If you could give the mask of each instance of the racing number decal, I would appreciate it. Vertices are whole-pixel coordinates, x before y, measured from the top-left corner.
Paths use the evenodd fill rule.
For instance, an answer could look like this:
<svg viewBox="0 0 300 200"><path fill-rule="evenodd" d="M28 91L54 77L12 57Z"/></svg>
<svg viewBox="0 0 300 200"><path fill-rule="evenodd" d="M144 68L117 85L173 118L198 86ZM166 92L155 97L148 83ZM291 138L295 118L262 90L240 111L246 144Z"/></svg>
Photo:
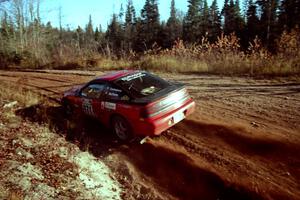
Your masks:
<svg viewBox="0 0 300 200"><path fill-rule="evenodd" d="M82 104L82 108L84 113L88 115L95 115L94 113L92 104L92 100L86 99L85 98Z"/></svg>

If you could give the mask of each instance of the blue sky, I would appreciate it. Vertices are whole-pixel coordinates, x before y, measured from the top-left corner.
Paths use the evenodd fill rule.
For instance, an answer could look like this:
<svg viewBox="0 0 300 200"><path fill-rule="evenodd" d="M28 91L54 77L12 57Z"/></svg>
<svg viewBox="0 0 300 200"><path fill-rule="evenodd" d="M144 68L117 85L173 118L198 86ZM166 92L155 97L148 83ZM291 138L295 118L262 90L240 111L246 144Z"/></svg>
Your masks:
<svg viewBox="0 0 300 200"><path fill-rule="evenodd" d="M59 9L61 6L62 16L62 25L65 27L69 26L72 29L77 28L78 24L79 25L84 28L88 21L89 15L91 15L94 27L101 24L104 30L110 21L113 13L119 13L120 7L122 3L125 11L127 0L41 0L41 15L44 22L52 21L51 22L53 26L58 26L59 18ZM159 8L160 16L161 20L167 20L169 16L170 10L170 4L171 0L159 0ZM175 0L176 8L181 11L186 12L188 3L187 4L187 0ZM138 16L145 3L145 0L133 0L134 5ZM220 9L223 5L223 0L218 0L218 6ZM208 0L209 5L211 4L211 0Z"/></svg>

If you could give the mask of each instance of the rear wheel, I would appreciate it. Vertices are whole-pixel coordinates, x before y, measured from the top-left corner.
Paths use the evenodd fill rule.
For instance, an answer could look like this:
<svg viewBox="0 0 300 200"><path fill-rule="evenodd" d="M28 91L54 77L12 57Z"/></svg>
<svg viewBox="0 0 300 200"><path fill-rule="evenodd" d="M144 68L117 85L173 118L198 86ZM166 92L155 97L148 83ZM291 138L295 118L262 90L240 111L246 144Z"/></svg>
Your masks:
<svg viewBox="0 0 300 200"><path fill-rule="evenodd" d="M112 127L113 131L119 139L124 141L128 140L132 138L132 130L130 126L130 125L127 120L120 116L114 116L112 120Z"/></svg>

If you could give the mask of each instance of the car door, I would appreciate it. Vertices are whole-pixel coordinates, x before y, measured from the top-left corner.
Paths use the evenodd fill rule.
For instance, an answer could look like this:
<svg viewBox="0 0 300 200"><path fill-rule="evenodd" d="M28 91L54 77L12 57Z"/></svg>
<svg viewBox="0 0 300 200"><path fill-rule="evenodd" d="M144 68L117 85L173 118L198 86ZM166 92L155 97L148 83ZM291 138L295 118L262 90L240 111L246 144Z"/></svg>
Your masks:
<svg viewBox="0 0 300 200"><path fill-rule="evenodd" d="M124 113L124 109L128 110L129 113L130 111L130 107L132 106L129 106L130 98L123 90L117 87L110 83L106 85L108 86L107 87L105 93L104 102L103 100L102 106L106 113L110 116L113 114L119 114L125 117L129 116L128 115L128 113ZM109 120L109 118L105 119L108 120Z"/></svg>
<svg viewBox="0 0 300 200"><path fill-rule="evenodd" d="M95 117L96 118L102 120L105 114L102 104L104 95L106 88L106 83L101 83L103 82L99 83L91 83L89 84L81 90L80 94L82 102L82 105L81 105L83 113L89 116Z"/></svg>

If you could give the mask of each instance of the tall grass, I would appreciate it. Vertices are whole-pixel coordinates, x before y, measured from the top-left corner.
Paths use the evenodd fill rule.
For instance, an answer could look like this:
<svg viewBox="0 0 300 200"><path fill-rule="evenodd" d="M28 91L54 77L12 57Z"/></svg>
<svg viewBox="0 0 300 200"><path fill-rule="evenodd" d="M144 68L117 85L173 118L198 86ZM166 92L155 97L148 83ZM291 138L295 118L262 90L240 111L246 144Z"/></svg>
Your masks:
<svg viewBox="0 0 300 200"><path fill-rule="evenodd" d="M212 43L207 40L207 38L202 38L201 44L191 45L186 45L180 40L176 41L171 49L162 49L155 45L153 45L152 49L141 54L130 52L126 55L124 54L121 58L110 54L105 53L101 54L94 51L80 51L74 47L62 46L60 50L58 48L42 62L46 64L37 67L64 69L75 69L73 68L84 69L115 70L120 69L139 69L180 73L182 72L201 73L226 74L271 75L283 75L300 74L300 31L298 27L289 32L283 32L281 36L276 42L277 52L271 53L263 47L260 40L257 38L250 42L248 50L242 50L240 46L240 40L235 34L227 35L222 35L218 37L217 41ZM25 60L22 67L30 67L30 61Z"/></svg>
<svg viewBox="0 0 300 200"><path fill-rule="evenodd" d="M208 67L207 63L197 60L190 58L184 58L168 55L163 55L158 54L160 55L149 55L141 57L138 61L134 62L134 66L146 70L160 71L171 72L180 72L208 72Z"/></svg>
<svg viewBox="0 0 300 200"><path fill-rule="evenodd" d="M29 106L34 105L38 103L43 99L41 95L38 94L17 86L8 83L0 82L0 100L4 102L1 103L9 103L9 101L17 101L19 107L20 106Z"/></svg>
<svg viewBox="0 0 300 200"><path fill-rule="evenodd" d="M241 50L239 38L235 34L227 35L221 35L216 42L211 43L204 37L199 45L186 45L180 40L176 41L174 45L171 49L162 49L154 45L152 49L146 52L142 55L136 55L133 53L126 58L121 58L116 60L105 58L98 59L97 63L98 69L124 69L133 68L156 71L160 71L180 73L182 72L199 73L206 73L232 75L246 74L251 75L287 75L300 74L300 32L297 28L289 32L284 32L276 42L278 52L273 54L263 47L260 40L256 38L249 44L249 48L245 51Z"/></svg>
<svg viewBox="0 0 300 200"><path fill-rule="evenodd" d="M221 35L215 43L211 43L205 38L203 38L201 44L187 46L181 41L176 41L176 42L172 49L158 51L152 51L145 54L138 62L141 68L149 70L158 70L176 72L190 72L199 73L204 72L222 74L246 74L255 75L259 74L276 75L300 74L300 31L295 29L290 32L291 33L284 32L277 42L278 50L279 50L277 54L272 54L265 49L257 38L251 42L247 51L241 51L240 46L239 39L233 34L227 36Z"/></svg>

